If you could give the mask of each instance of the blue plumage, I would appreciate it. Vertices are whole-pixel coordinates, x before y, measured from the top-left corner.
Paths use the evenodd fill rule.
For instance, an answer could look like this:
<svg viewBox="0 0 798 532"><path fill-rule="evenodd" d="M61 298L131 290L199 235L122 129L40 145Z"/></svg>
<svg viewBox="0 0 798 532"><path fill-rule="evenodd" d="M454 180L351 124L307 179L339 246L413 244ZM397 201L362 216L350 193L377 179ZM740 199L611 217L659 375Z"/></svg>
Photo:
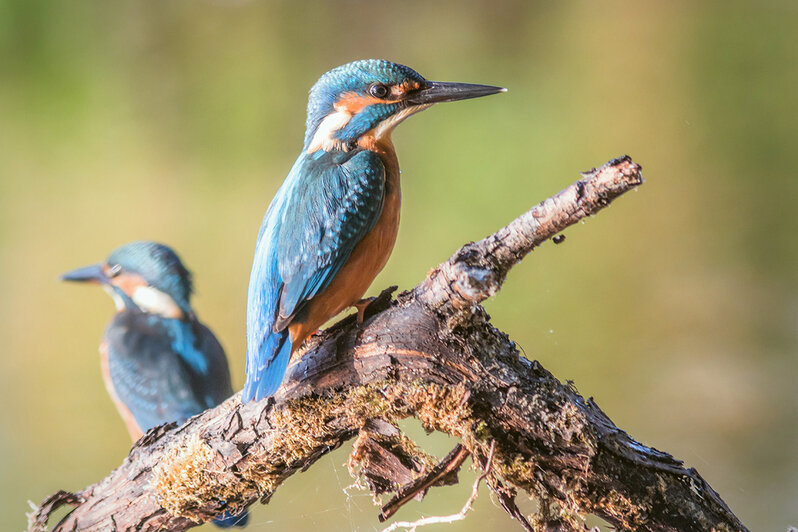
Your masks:
<svg viewBox="0 0 798 532"><path fill-rule="evenodd" d="M236 527L245 527L248 523L248 519L249 517L248 512L244 512L237 515L226 511L213 520L214 525L224 529Z"/></svg>
<svg viewBox="0 0 798 532"><path fill-rule="evenodd" d="M242 394L242 400L246 401L272 396L282 382L290 357L292 349L292 344L287 329L269 334L261 348L261 352L265 354L264 363L257 378L248 379Z"/></svg>
<svg viewBox="0 0 798 532"><path fill-rule="evenodd" d="M278 266L283 285L275 328L280 330L311 299L329 285L357 244L373 227L380 215L384 190L384 168L378 156L371 151L356 151L343 154L324 153L321 157L313 158L304 157L305 161L296 175L298 185L286 207L286 223L277 243Z"/></svg>
<svg viewBox="0 0 798 532"><path fill-rule="evenodd" d="M421 75L411 68L385 60L370 59L352 62L335 68L324 74L311 89L308 102L305 141L306 150L320 123L332 110L342 94L349 92L365 94L367 89L374 83L380 83L389 86L396 86L408 81L424 83L425 79ZM371 129L377 122L361 126L360 130L348 129L349 137L353 138ZM376 120L387 118L391 113L385 114L380 108L380 112L373 115ZM376 107L392 106L392 113L397 110L393 103L380 103ZM375 111L369 108L369 113Z"/></svg>
<svg viewBox="0 0 798 532"><path fill-rule="evenodd" d="M245 401L270 396L279 387L289 360L292 342L286 329L289 322L302 312L307 302L327 287L346 261L355 246L374 225L379 216L383 197L384 170L378 157L372 152L359 150L343 154L323 152L321 156L302 155L270 206L262 226L250 281L248 314L248 344L247 379L243 394Z"/></svg>
<svg viewBox="0 0 798 532"><path fill-rule="evenodd" d="M358 301L387 259L395 239L399 216L399 168L390 138L392 129L405 118L438 102L459 100L492 94L505 90L494 86L431 82L406 66L382 60L363 60L340 66L324 74L310 91L303 150L267 210L258 237L250 280L247 310L247 358L246 381L242 396L244 402L271 396L281 384L292 351L317 327L343 308Z"/></svg>
<svg viewBox="0 0 798 532"><path fill-rule="evenodd" d="M181 424L189 418L224 401L233 393L227 361L223 349L211 331L197 319L190 305L192 286L191 275L174 252L164 245L146 241L129 243L115 250L105 263L83 268L64 274L63 280L99 283L111 294L117 305L117 312L106 329L101 350L107 387L134 439L153 427L171 422ZM248 514L232 515L225 512L215 522L219 527L245 526Z"/></svg>
<svg viewBox="0 0 798 532"><path fill-rule="evenodd" d="M224 351L210 331L196 320L188 321L164 318L134 309L125 309L115 315L105 333L109 375L117 396L130 410L142 432L167 422L183 423L190 417L216 405L233 394Z"/></svg>
<svg viewBox="0 0 798 532"><path fill-rule="evenodd" d="M138 274L151 286L169 295L185 313L190 313L190 298L193 291L193 283L191 275L171 248L162 244L150 241L135 241L120 247L112 252L107 261L110 268L117 268Z"/></svg>

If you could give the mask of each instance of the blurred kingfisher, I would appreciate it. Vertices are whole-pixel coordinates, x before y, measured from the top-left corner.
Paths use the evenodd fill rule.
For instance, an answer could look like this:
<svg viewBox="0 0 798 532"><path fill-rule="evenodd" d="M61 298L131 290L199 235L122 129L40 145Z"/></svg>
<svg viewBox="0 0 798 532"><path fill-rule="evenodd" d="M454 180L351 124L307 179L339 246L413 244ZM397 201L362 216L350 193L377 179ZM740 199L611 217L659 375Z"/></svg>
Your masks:
<svg viewBox="0 0 798 532"><path fill-rule="evenodd" d="M164 245L147 241L137 241L121 246L112 253L105 263L80 268L63 274L61 280L98 283L114 300L116 313L107 328L100 349L102 370L107 390L126 425L132 439L136 441L149 429L168 422L181 424L189 418L222 402L233 393L227 361L223 349L211 331L197 319L189 301L193 289L191 276L174 251ZM225 512L213 522L223 528L246 525L248 514L233 515Z"/></svg>
<svg viewBox="0 0 798 532"><path fill-rule="evenodd" d="M392 130L406 118L435 104L490 95L507 90L496 86L428 81L409 67L383 60L360 60L336 68L323 75L310 91L303 150L267 210L259 231L249 287L247 313L247 363L243 402L272 396L282 382L291 355L316 328L347 307L357 306L359 322L367 301L360 299L386 263L397 236L400 208L400 170L391 138Z"/></svg>

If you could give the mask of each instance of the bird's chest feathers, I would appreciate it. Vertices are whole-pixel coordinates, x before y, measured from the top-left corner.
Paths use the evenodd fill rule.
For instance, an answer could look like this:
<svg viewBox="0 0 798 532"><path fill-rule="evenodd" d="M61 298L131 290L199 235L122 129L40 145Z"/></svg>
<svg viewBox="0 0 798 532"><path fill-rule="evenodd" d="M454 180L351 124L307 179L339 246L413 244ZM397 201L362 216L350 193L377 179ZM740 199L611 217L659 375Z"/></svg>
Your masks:
<svg viewBox="0 0 798 532"><path fill-rule="evenodd" d="M380 217L372 231L365 237L364 241L373 235L377 254L384 257L378 267L377 274L384 266L393 248L398 231L401 206L401 194L400 171L396 155L389 137L381 139L365 136L360 140L368 143L368 149L377 153L382 161L385 168L385 182L383 206Z"/></svg>

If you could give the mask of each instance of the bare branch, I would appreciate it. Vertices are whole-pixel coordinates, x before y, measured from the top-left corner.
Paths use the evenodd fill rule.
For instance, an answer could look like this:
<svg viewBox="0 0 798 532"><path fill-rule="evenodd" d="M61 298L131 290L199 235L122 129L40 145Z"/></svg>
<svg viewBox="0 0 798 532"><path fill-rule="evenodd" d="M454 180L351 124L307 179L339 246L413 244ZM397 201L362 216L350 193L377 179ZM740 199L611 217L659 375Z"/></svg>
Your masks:
<svg viewBox="0 0 798 532"><path fill-rule="evenodd" d="M398 521L393 523L381 532L391 532L400 528L404 528L409 532L415 532L418 527L434 524L445 524L454 522L465 519L466 515L471 509L478 496L479 485L490 473L490 469L493 457L494 445L492 441L487 460L482 474L478 476L473 486L471 495L458 513L446 516L436 516L423 518L412 522L402 521Z"/></svg>
<svg viewBox="0 0 798 532"><path fill-rule="evenodd" d="M350 316L306 342L303 356L291 365L286 381L275 399L242 405L238 395L180 426L154 429L139 440L123 463L106 478L80 492L49 497L31 519L31 529L41 529L57 506L67 503L75 508L55 530L108 529L183 530L204 522L226 509L237 511L259 500L266 502L286 478L313 465L320 457L355 437L364 444L356 463L364 464L373 490L400 492L409 479L433 478L436 462L396 429L398 421L413 416L427 429L454 435L476 463L491 464L487 481L502 505L525 529L581 530L586 514L597 514L617 528L645 530L742 530L746 529L700 475L666 453L642 445L614 425L592 400L585 401L570 384L561 383L537 363L524 359L508 336L492 326L479 303L499 290L509 269L538 244L608 205L615 198L642 183L640 168L626 156L584 174L580 180L481 241L464 246L416 287L391 301L388 292L371 305L362 328ZM538 498L541 510L527 521L512 500L518 491Z"/></svg>
<svg viewBox="0 0 798 532"><path fill-rule="evenodd" d="M618 196L643 183L640 167L627 156L610 161L600 168L584 172L582 178L559 193L540 203L495 233L478 242L464 246L447 261L438 267L415 291L416 296L430 307L438 309L448 306L458 309L479 303L498 292L509 270L536 247L568 227L608 206Z"/></svg>
<svg viewBox="0 0 798 532"><path fill-rule="evenodd" d="M459 469L463 462L469 455L469 452L459 444L427 475L420 477L407 486L402 488L392 500L381 508L381 512L378 518L380 522L384 522L396 513L401 507L412 499L418 494L425 491L432 486L442 478Z"/></svg>

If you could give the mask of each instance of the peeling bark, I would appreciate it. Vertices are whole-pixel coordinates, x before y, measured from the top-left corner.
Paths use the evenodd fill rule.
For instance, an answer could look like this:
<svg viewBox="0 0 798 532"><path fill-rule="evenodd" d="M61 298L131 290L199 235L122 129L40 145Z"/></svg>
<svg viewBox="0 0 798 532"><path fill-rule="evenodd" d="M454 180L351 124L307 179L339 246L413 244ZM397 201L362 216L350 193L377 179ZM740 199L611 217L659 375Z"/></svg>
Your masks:
<svg viewBox="0 0 798 532"><path fill-rule="evenodd" d="M208 520L225 509L238 510L259 500L265 503L284 480L357 435L350 467L375 492L414 496L450 476L437 477L436 462L398 432L397 422L412 415L428 430L443 431L460 439L461 452L472 456L477 464L492 464L485 480L506 510L525 529L582 530L584 515L595 513L619 529L664 530L745 530L744 526L699 474L668 454L640 444L616 426L592 400L584 400L571 385L560 382L536 362L523 358L507 335L493 327L479 303L497 292L510 268L534 248L572 224L606 207L614 198L643 183L639 167L626 156L584 174L580 180L481 241L463 247L412 290L392 300L387 290L367 310L367 319L361 328L349 316L305 344L304 355L290 367L286 381L274 399L241 405L239 395L177 427L154 428L135 444L126 460L104 480L75 493L60 492L48 498L30 518L30 530L45 529L49 515L64 503L75 507L54 529L183 530ZM513 501L519 490L538 498L541 510L527 521Z"/></svg>

